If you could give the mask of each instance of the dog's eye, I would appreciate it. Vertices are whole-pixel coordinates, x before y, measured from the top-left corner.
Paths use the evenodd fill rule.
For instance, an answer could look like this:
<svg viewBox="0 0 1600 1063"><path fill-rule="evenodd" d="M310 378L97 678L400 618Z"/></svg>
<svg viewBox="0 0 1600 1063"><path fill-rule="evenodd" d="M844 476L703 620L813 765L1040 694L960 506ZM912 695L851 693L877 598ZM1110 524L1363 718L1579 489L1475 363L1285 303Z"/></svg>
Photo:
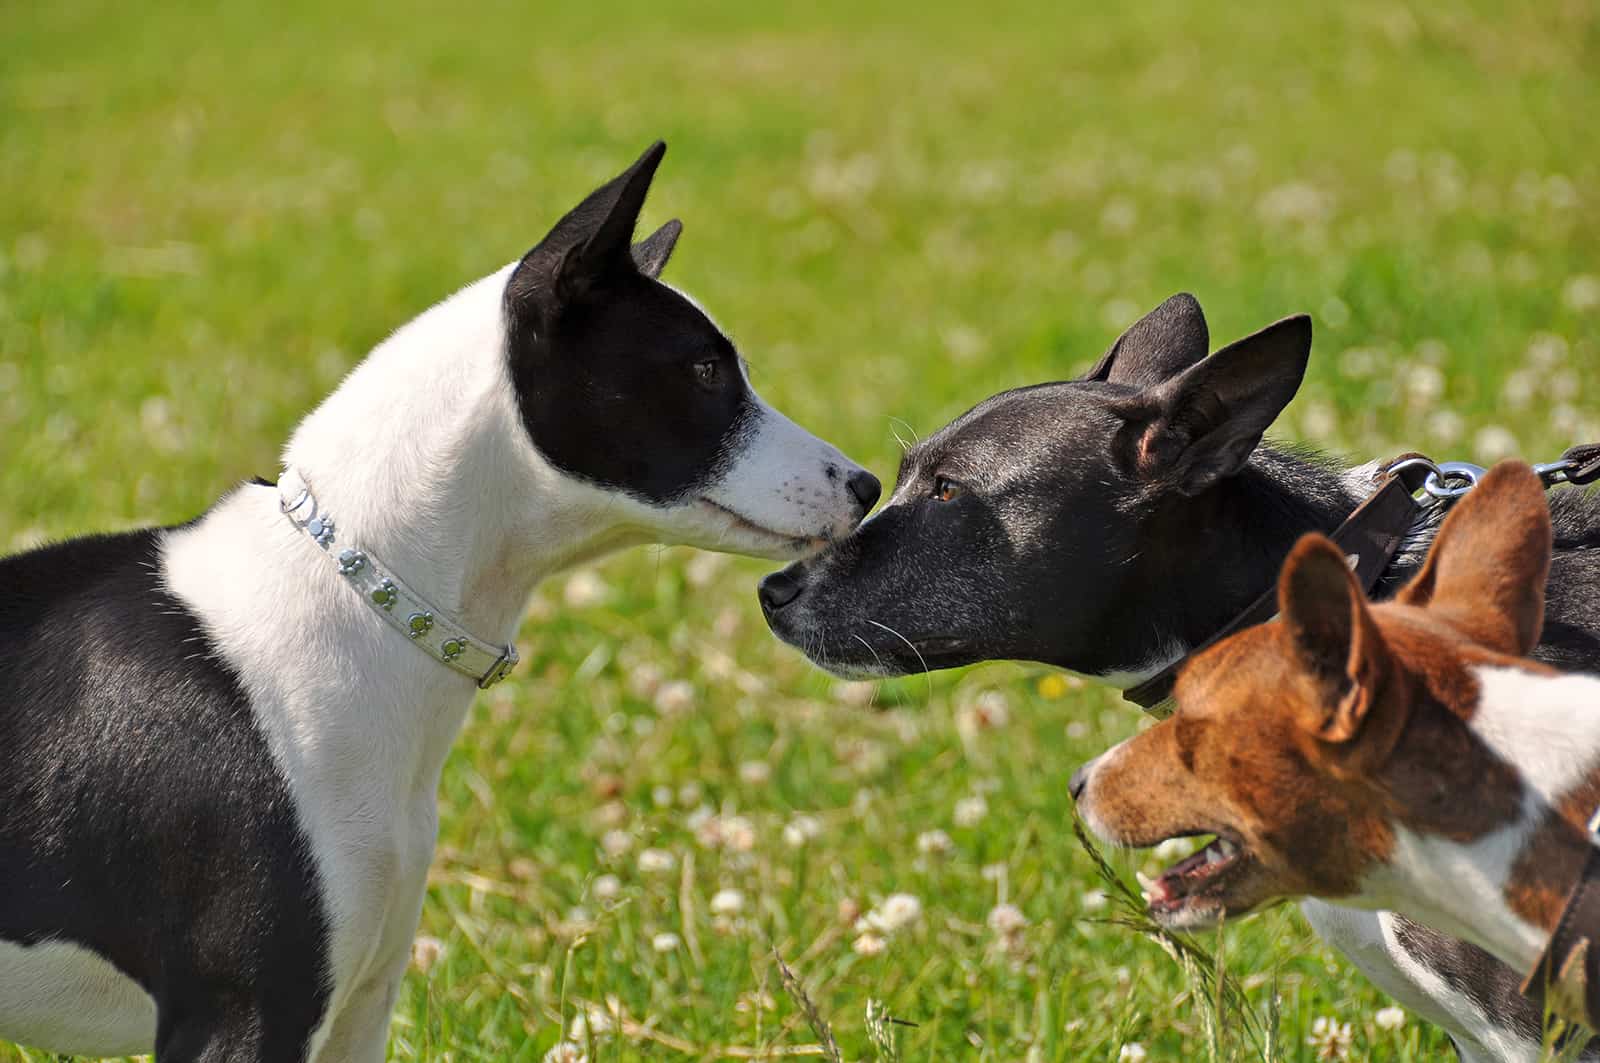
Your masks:
<svg viewBox="0 0 1600 1063"><path fill-rule="evenodd" d="M931 497L938 501L945 502L951 501L960 496L964 491L963 485L946 477L940 476L935 478Z"/></svg>
<svg viewBox="0 0 1600 1063"><path fill-rule="evenodd" d="M718 362L714 359L704 359L693 364L693 372L697 381L704 385L709 385L715 382L719 373Z"/></svg>

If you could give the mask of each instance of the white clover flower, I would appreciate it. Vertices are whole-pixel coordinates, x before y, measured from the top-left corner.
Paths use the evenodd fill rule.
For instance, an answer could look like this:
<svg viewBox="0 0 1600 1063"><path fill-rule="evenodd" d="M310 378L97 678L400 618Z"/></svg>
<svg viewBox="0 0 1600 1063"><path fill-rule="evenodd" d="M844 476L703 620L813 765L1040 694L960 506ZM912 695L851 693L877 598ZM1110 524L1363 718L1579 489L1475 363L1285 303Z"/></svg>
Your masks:
<svg viewBox="0 0 1600 1063"><path fill-rule="evenodd" d="M1443 395L1445 388L1445 380L1443 372L1435 366L1426 364L1418 364L1410 367L1404 374L1404 387L1411 400L1419 404L1425 404L1436 400Z"/></svg>
<svg viewBox="0 0 1600 1063"><path fill-rule="evenodd" d="M1375 1023L1381 1029L1390 1031L1399 1029L1405 1024L1406 1018L1404 1010L1397 1006L1388 1006L1377 1011L1374 1016Z"/></svg>
<svg viewBox="0 0 1600 1063"><path fill-rule="evenodd" d="M592 892L595 898L603 902L614 900L621 892L621 881L616 874L604 874L597 877L592 884Z"/></svg>
<svg viewBox="0 0 1600 1063"><path fill-rule="evenodd" d="M805 814L795 816L784 828L782 832L783 841L791 848L800 848L821 835L822 824L816 817Z"/></svg>
<svg viewBox="0 0 1600 1063"><path fill-rule="evenodd" d="M583 608L602 604L610 595L610 588L597 573L589 569L582 569L570 576L564 587L563 596L567 605L576 608Z"/></svg>
<svg viewBox="0 0 1600 1063"><path fill-rule="evenodd" d="M912 925L920 919L922 912L920 900L916 896L905 893L897 893L889 896L882 903L871 910L858 921L857 930L871 931L887 936Z"/></svg>
<svg viewBox="0 0 1600 1063"><path fill-rule="evenodd" d="M712 914L718 916L727 917L735 915L743 910L745 903L745 896L740 890L732 888L725 888L720 890L711 898L709 906Z"/></svg>
<svg viewBox="0 0 1600 1063"><path fill-rule="evenodd" d="M1314 1021L1311 1034L1306 1040L1307 1045L1315 1049L1315 1056L1318 1060L1333 1061L1343 1060L1347 1058L1353 1042L1351 1027L1349 1023L1340 1024L1333 1017L1321 1016Z"/></svg>
<svg viewBox="0 0 1600 1063"><path fill-rule="evenodd" d="M921 832L916 839L916 847L919 853L926 855L944 855L952 849L953 843L948 833L939 829Z"/></svg>
<svg viewBox="0 0 1600 1063"><path fill-rule="evenodd" d="M675 858L671 852L657 848L648 848L641 851L638 858L638 866L640 871L644 873L662 873L669 872L675 867Z"/></svg>
<svg viewBox="0 0 1600 1063"><path fill-rule="evenodd" d="M726 847L736 852L750 852L756 844L757 836L754 826L748 818L741 816L732 816L723 818L722 827L723 838Z"/></svg>
<svg viewBox="0 0 1600 1063"><path fill-rule="evenodd" d="M1003 936L1009 936L1019 932L1028 926L1028 920L1018 906L1008 903L997 904L989 913L986 922L990 929Z"/></svg>
<svg viewBox="0 0 1600 1063"><path fill-rule="evenodd" d="M652 788L651 795L653 804L658 807L663 808L671 807L674 800L674 793L670 786L658 784Z"/></svg>
<svg viewBox="0 0 1600 1063"><path fill-rule="evenodd" d="M1460 439L1465 429L1465 423L1461 415L1450 409L1439 409L1428 416L1426 424L1426 432L1441 445L1452 445Z"/></svg>
<svg viewBox="0 0 1600 1063"><path fill-rule="evenodd" d="M444 943L438 938L425 935L419 935L414 939L411 950L411 962L419 971L426 972L443 956L445 950Z"/></svg>
<svg viewBox="0 0 1600 1063"><path fill-rule="evenodd" d="M1474 449L1477 459L1487 464L1518 453L1520 446L1516 437L1510 430L1502 426L1492 425L1479 430L1474 439Z"/></svg>
<svg viewBox="0 0 1600 1063"><path fill-rule="evenodd" d="M587 1063L587 1057L580 1045L567 1041L558 1042L543 1055L543 1063Z"/></svg>
<svg viewBox="0 0 1600 1063"><path fill-rule="evenodd" d="M1141 1043L1131 1042L1122 1045L1119 1050L1118 1063L1144 1063L1148 1056L1147 1051Z"/></svg>
<svg viewBox="0 0 1600 1063"><path fill-rule="evenodd" d="M877 956L884 952L886 948L885 938L869 930L861 933L854 941L852 947L855 952L864 956Z"/></svg>
<svg viewBox="0 0 1600 1063"><path fill-rule="evenodd" d="M772 771L771 765L764 761L758 760L742 762L737 770L741 781L750 786L762 786L770 782Z"/></svg>
<svg viewBox="0 0 1600 1063"><path fill-rule="evenodd" d="M650 698L655 695L664 679L663 669L651 662L643 662L630 667L627 681L627 687L630 694L642 700Z"/></svg>
<svg viewBox="0 0 1600 1063"><path fill-rule="evenodd" d="M656 692L653 703L657 711L664 715L673 715L685 712L693 706L695 698L693 686L689 682L682 680L672 680L661 684Z"/></svg>
<svg viewBox="0 0 1600 1063"><path fill-rule="evenodd" d="M681 944L681 940L677 934L669 932L661 932L653 936L651 944L653 949L658 953L669 953L677 950Z"/></svg>
<svg viewBox="0 0 1600 1063"><path fill-rule="evenodd" d="M1571 277L1564 287L1562 295L1563 301L1568 308L1576 312L1585 312L1600 307L1600 276L1586 274Z"/></svg>
<svg viewBox="0 0 1600 1063"><path fill-rule="evenodd" d="M1082 909L1087 912L1098 912L1103 910L1108 906L1109 898L1105 891L1101 889L1095 889L1084 893L1080 902Z"/></svg>
<svg viewBox="0 0 1600 1063"><path fill-rule="evenodd" d="M618 828L605 832L601 840L601 847L608 855L614 858L622 856L632 848L634 838L627 832Z"/></svg>
<svg viewBox="0 0 1600 1063"><path fill-rule="evenodd" d="M954 805L953 820L956 826L964 828L974 827L987 816L989 809L986 799L980 795L974 795L960 800Z"/></svg>

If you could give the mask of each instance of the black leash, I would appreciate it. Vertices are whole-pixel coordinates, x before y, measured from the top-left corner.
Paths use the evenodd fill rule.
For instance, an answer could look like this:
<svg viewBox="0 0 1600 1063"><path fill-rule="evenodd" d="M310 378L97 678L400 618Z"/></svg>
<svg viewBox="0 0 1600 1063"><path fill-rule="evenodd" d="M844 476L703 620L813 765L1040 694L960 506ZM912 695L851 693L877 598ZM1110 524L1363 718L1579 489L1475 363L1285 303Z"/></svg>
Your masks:
<svg viewBox="0 0 1600 1063"><path fill-rule="evenodd" d="M1387 569L1424 506L1414 496L1420 492L1429 498L1447 503L1473 488L1485 469L1465 462L1438 463L1412 452L1398 457L1384 465L1379 487L1329 536L1347 557L1364 592L1369 595L1382 573ZM1157 716L1170 715L1170 706L1163 705L1171 696L1177 676L1190 657L1244 628L1270 620L1277 612L1277 581L1211 638L1149 679L1124 691L1123 697ZM1600 480L1600 442L1569 447L1558 461L1534 467L1547 488L1560 484L1587 485Z"/></svg>

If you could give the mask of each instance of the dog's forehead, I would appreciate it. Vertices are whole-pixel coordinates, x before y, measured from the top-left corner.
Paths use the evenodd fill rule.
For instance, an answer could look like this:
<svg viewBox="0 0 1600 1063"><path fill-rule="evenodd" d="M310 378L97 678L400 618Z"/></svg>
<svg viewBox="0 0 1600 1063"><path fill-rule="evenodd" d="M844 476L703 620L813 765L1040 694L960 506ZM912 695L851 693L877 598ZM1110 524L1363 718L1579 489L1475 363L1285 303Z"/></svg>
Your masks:
<svg viewBox="0 0 1600 1063"><path fill-rule="evenodd" d="M952 475L991 478L1055 463L1061 451L1085 452L1103 450L1108 429L1113 423L1101 401L1110 393L1106 386L1095 382L1070 381L1036 385L1002 392L980 403L910 449L902 464L902 480L908 472L938 470Z"/></svg>
<svg viewBox="0 0 1600 1063"><path fill-rule="evenodd" d="M601 347L616 346L619 354L669 361L717 350L732 352L734 348L731 340L696 301L678 289L642 275L633 275L624 279L625 290L607 292L585 309L579 318L590 341ZM641 344L640 337L649 337Z"/></svg>
<svg viewBox="0 0 1600 1063"><path fill-rule="evenodd" d="M1281 622L1273 621L1244 631L1196 655L1180 673L1174 691L1178 713L1190 719L1222 719L1241 713L1255 713L1286 704L1285 697L1260 698L1260 691L1276 691L1282 695L1287 651L1282 645Z"/></svg>

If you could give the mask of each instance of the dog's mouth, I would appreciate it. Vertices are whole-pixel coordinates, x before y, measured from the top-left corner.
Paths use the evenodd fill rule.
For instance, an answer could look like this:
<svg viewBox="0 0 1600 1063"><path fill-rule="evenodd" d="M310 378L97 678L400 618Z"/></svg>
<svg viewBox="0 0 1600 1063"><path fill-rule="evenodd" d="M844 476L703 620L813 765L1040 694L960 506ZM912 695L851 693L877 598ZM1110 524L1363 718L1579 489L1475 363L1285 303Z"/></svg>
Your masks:
<svg viewBox="0 0 1600 1063"><path fill-rule="evenodd" d="M1202 847L1165 870L1154 880L1140 876L1149 913L1155 921L1171 929L1192 930L1215 926L1230 917L1245 914L1249 906L1239 907L1235 902L1234 889L1254 860L1249 850L1236 838L1225 832L1219 832ZM1208 832L1193 831L1174 834L1172 838L1199 837Z"/></svg>
<svg viewBox="0 0 1600 1063"><path fill-rule="evenodd" d="M893 678L941 670L973 663L977 658L972 655L969 640L947 636L919 637L901 635L886 627L881 630L874 628L857 629L859 633L835 644L831 639L814 639L780 632L780 637L802 649L816 666L841 678L855 680Z"/></svg>
<svg viewBox="0 0 1600 1063"><path fill-rule="evenodd" d="M759 523L730 508L703 496L697 496L695 501L729 521L734 528L766 543L775 550L775 555L781 559L789 559L809 556L826 546L830 540L819 536L802 536L775 530Z"/></svg>

